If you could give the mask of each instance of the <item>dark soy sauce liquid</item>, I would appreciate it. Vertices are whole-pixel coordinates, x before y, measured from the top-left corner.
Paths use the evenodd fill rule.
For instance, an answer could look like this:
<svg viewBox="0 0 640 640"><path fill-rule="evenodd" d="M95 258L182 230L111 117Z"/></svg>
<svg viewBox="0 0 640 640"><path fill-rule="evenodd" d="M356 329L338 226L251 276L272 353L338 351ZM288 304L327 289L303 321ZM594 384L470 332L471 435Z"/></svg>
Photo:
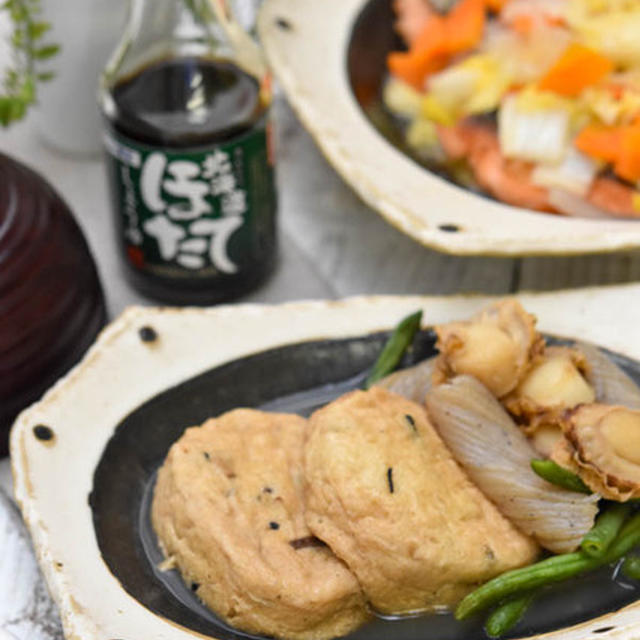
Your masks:
<svg viewBox="0 0 640 640"><path fill-rule="evenodd" d="M193 57L158 60L117 83L110 92L109 104L105 109L106 117L113 130L138 143L169 151L200 150L230 141L264 125L269 105L262 97L258 81L230 61ZM270 272L274 262L275 244L274 223L268 221L262 224L260 236L253 241L253 251L243 259L242 266L235 274L222 274L211 277L175 278L150 273L133 267L125 260L128 278L139 291L156 299L175 304L209 304L240 295L257 286Z"/></svg>
<svg viewBox="0 0 640 640"><path fill-rule="evenodd" d="M115 105L115 118L111 121L114 128L133 140L155 146L179 149L207 146L226 141L247 132L257 124L265 113L267 105L262 104L258 81L229 61L198 58L180 58L159 61L144 68L136 74L121 81L113 88L112 95Z"/></svg>

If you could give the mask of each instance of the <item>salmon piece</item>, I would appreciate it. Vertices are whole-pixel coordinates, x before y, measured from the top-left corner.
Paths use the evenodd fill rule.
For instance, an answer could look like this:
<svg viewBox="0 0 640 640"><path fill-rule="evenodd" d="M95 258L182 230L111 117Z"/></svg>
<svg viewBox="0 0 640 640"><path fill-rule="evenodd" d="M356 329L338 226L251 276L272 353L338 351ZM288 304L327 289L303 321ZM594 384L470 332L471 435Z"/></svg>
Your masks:
<svg viewBox="0 0 640 640"><path fill-rule="evenodd" d="M397 16L397 20L395 26L396 30L409 46L418 38L427 23L436 13L427 0L394 0L393 8Z"/></svg>
<svg viewBox="0 0 640 640"><path fill-rule="evenodd" d="M594 181L592 186L587 196L588 203L589 202L612 216L626 218L640 218L640 211L635 203L638 192L630 186L623 183L612 177L597 177Z"/></svg>
<svg viewBox="0 0 640 640"><path fill-rule="evenodd" d="M531 180L531 176L533 169L531 163L506 158L500 150L496 137L495 144L478 146L472 149L469 161L479 185L501 201L516 206L538 210L549 211L548 192L546 188L535 185Z"/></svg>
<svg viewBox="0 0 640 640"><path fill-rule="evenodd" d="M438 138L441 146L448 159L453 160L461 160L469 153L472 137L465 126L457 125L459 126L437 126L437 132Z"/></svg>
<svg viewBox="0 0 640 640"><path fill-rule="evenodd" d="M439 127L438 132L440 143L448 157L453 160L467 158L478 185L496 198L511 205L550 212L547 189L534 184L530 178L534 167L531 163L506 158L502 153L496 132L487 126L468 121L464 121L453 127Z"/></svg>

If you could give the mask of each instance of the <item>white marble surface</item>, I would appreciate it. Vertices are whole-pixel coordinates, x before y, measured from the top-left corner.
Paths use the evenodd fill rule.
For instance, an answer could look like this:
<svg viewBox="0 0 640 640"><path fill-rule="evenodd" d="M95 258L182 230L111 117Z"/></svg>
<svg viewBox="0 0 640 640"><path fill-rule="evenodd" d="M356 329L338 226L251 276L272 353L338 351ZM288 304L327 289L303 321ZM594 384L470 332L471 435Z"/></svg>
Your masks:
<svg viewBox="0 0 640 640"><path fill-rule="evenodd" d="M300 299L336 298L362 293L423 294L466 292L503 293L525 289L546 290L590 284L608 284L640 279L640 260L637 255L597 256L578 258L537 259L458 258L442 255L426 249L389 226L375 213L362 204L325 161L282 97L275 102L275 117L278 136L278 163L280 259L275 273L266 285L242 300L271 303ZM45 146L36 134L33 122L29 119L5 132L0 130L0 150L14 156L42 173L69 203L86 235L97 262L107 298L110 316L115 317L129 304L154 304L136 293L122 278L116 252L101 158L64 156ZM60 638L59 628L45 598L28 614L40 617L39 636L26 624L12 623L11 629L0 617L0 628L9 629L20 640L38 638L53 640ZM11 482L8 461L0 461L0 489L9 494ZM16 553L26 554L24 562L33 561L20 528L20 535L14 540ZM32 572L29 587L42 594L42 584L36 581Z"/></svg>
<svg viewBox="0 0 640 640"><path fill-rule="evenodd" d="M4 630L11 634L10 638L34 640L61 640L62 633L55 605L49 596L38 567L29 536L23 524L18 510L5 495L0 492L0 548L3 552L0 562L0 632Z"/></svg>

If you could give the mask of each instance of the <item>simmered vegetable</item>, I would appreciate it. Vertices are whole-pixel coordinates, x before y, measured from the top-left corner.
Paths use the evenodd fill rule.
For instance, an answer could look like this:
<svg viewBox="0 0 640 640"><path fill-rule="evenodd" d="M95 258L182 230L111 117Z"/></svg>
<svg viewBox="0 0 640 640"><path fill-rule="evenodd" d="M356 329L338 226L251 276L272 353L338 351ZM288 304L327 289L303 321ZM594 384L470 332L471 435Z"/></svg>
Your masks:
<svg viewBox="0 0 640 640"><path fill-rule="evenodd" d="M422 311L418 311L408 316L402 320L394 330L384 347L371 372L365 382L365 388L370 388L373 384L387 375L394 371L405 352L413 340L416 333L419 329L422 316Z"/></svg>
<svg viewBox="0 0 640 640"><path fill-rule="evenodd" d="M545 460L535 459L531 461L531 467L535 473L552 484L562 488L581 493L589 494L592 492L577 475L565 469L551 460Z"/></svg>
<svg viewBox="0 0 640 640"><path fill-rule="evenodd" d="M387 59L392 82L406 84L423 97L422 108L411 115L406 141L419 152L426 145L425 158L445 165L463 162L474 179L472 185L509 204L578 217L640 217L640 102L640 3L634 0L458 0L443 6L435 0L395 3L402 35L420 32L408 41L409 51L391 53ZM416 123L431 123L430 136L416 136Z"/></svg>
<svg viewBox="0 0 640 640"><path fill-rule="evenodd" d="M446 17L438 15L430 15L419 37L413 42L409 51L405 53L391 53L388 60L389 67L393 73L415 87L422 88L425 78L432 73L443 68L452 56L473 48L482 38L485 22L485 0L460 0Z"/></svg>
<svg viewBox="0 0 640 640"><path fill-rule="evenodd" d="M534 597L534 592L529 592L509 599L494 610L489 616L485 624L485 629L488 635L493 638L497 638L503 635L510 629L518 623L531 603Z"/></svg>
<svg viewBox="0 0 640 640"><path fill-rule="evenodd" d="M640 543L640 514L636 514L624 525L605 555L600 558L593 558L581 551L551 557L530 566L505 573L484 584L463 599L456 609L455 615L458 620L462 620L488 608L509 596L556 583L606 564L619 560Z"/></svg>
<svg viewBox="0 0 640 640"><path fill-rule="evenodd" d="M552 91L565 96L574 97L579 95L585 88L595 85L614 70L614 65L608 58L589 48L577 43L573 43L540 81L539 88L544 91Z"/></svg>
<svg viewBox="0 0 640 640"><path fill-rule="evenodd" d="M623 504L613 504L601 511L592 530L586 535L581 544L581 549L589 556L595 558L602 558L606 553L619 532L630 511L630 506Z"/></svg>

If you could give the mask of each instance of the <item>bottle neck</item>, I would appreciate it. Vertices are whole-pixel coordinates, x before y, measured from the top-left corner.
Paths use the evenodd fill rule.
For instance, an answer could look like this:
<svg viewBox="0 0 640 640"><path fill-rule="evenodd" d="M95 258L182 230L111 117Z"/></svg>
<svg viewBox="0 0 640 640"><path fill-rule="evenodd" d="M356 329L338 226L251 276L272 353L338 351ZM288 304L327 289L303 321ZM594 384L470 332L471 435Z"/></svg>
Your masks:
<svg viewBox="0 0 640 640"><path fill-rule="evenodd" d="M137 39L141 38L148 42L162 42L170 44L193 40L205 39L211 35L211 12L208 5L208 0L131 0L131 5L128 28L132 31L131 36Z"/></svg>
<svg viewBox="0 0 640 640"><path fill-rule="evenodd" d="M105 72L106 83L110 85L110 80L128 75L153 62L165 58L188 57L231 57L234 53L227 43L224 33L212 13L208 0L131 0L128 19L122 39L107 66Z"/></svg>

